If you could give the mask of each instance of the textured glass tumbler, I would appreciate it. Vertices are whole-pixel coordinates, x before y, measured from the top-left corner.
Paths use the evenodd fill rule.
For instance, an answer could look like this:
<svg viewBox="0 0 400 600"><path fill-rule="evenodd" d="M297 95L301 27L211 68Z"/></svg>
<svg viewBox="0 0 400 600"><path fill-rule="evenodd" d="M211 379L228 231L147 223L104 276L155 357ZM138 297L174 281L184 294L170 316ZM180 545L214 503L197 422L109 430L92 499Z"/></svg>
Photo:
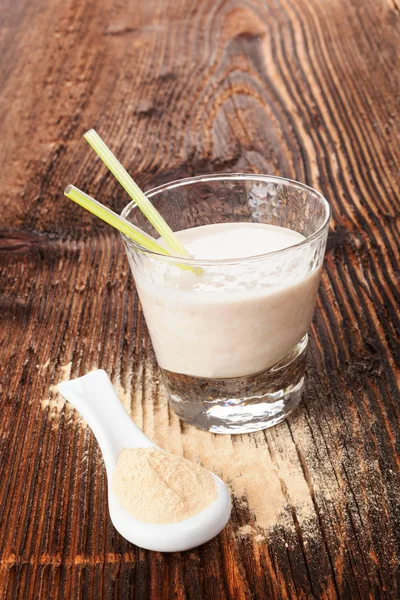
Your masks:
<svg viewBox="0 0 400 600"><path fill-rule="evenodd" d="M300 183L277 177L246 174L217 174L183 179L151 190L146 194L174 231L212 224L229 223L260 223L290 228L306 238L286 249L241 259L200 260L169 257L149 251L123 236L125 246L148 328L172 408L181 419L199 428L218 433L245 433L269 427L286 418L300 403L304 384L308 331L314 310L329 227L330 212L329 203L319 193ZM154 237L159 236L133 202L124 209L121 215Z"/></svg>

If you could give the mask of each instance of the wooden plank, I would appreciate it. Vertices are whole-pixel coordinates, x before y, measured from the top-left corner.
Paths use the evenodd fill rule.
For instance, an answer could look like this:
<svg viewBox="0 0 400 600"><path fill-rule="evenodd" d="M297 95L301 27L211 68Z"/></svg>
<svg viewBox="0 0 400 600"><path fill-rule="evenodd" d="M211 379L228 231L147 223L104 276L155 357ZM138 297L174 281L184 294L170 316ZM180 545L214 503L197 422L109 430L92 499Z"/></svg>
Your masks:
<svg viewBox="0 0 400 600"><path fill-rule="evenodd" d="M399 214L398 77L400 9L397 0L249 0L240 4L233 0L118 2L71 0L64 2L7 0L2 15L0 42L0 106L2 217L0 241L0 351L2 364L0 418L0 598L194 599L398 598L400 585L399 369ZM94 125L145 189L187 175L227 170L271 173L302 180L324 192L333 206L333 220L308 359L308 386L304 403L288 421L271 430L247 436L213 436L181 424L169 410L120 239L108 227L63 199L62 190L71 181L120 211L128 199L81 138L84 131ZM53 387L60 379L77 376L96 367L106 368L139 426L168 449L221 472L234 491L234 509L230 525L215 539L194 551L168 555L140 550L117 535L108 518L105 475L96 441L77 414L57 396Z"/></svg>

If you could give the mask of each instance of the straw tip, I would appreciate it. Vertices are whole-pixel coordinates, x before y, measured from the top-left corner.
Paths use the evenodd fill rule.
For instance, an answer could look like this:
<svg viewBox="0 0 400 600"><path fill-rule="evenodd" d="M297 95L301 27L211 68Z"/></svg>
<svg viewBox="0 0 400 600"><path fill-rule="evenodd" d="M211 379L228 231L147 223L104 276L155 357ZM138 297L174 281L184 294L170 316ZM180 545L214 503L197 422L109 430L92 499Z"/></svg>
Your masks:
<svg viewBox="0 0 400 600"><path fill-rule="evenodd" d="M90 137L95 134L96 134L95 130L93 128L86 131L86 132L83 137L86 139L89 137Z"/></svg>
<svg viewBox="0 0 400 600"><path fill-rule="evenodd" d="M67 195L72 191L73 187L74 186L70 184L65 188L64 193L66 195Z"/></svg>

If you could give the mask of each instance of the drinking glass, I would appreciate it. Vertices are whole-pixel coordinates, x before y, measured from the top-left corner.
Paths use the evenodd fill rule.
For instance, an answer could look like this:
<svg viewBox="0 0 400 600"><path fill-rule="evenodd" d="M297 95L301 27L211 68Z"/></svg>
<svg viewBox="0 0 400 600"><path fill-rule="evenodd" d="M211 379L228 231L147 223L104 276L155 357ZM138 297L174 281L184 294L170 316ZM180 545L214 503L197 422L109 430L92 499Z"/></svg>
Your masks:
<svg viewBox="0 0 400 600"><path fill-rule="evenodd" d="M329 204L320 193L301 183L274 176L223 173L182 179L150 190L146 194L174 231L213 224L232 223L260 223L289 228L305 236L298 243L282 250L245 258L200 260L162 255L151 251L122 236L152 342L172 408L182 420L199 428L218 433L245 433L269 427L285 419L299 405L304 387L308 329L312 320L328 233L330 214ZM159 235L132 201L121 215L154 237Z"/></svg>

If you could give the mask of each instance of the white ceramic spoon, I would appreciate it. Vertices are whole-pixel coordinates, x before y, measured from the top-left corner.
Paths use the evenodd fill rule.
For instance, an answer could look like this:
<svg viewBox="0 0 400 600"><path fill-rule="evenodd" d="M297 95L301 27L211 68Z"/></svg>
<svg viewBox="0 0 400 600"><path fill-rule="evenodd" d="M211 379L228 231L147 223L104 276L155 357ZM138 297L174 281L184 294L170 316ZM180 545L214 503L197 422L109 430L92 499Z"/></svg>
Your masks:
<svg viewBox="0 0 400 600"><path fill-rule="evenodd" d="M225 526L230 517L231 507L230 495L224 483L213 474L218 493L217 497L206 509L194 516L184 520L170 524L150 524L137 520L122 507L112 491L111 482L118 455L123 448L139 448L156 447L133 422L120 401L106 372L102 370L97 370L77 379L60 383L58 387L59 392L79 411L93 431L102 452L108 478L108 496L110 516L114 526L123 537L140 547L151 550L169 552L186 550L207 542L219 533Z"/></svg>

